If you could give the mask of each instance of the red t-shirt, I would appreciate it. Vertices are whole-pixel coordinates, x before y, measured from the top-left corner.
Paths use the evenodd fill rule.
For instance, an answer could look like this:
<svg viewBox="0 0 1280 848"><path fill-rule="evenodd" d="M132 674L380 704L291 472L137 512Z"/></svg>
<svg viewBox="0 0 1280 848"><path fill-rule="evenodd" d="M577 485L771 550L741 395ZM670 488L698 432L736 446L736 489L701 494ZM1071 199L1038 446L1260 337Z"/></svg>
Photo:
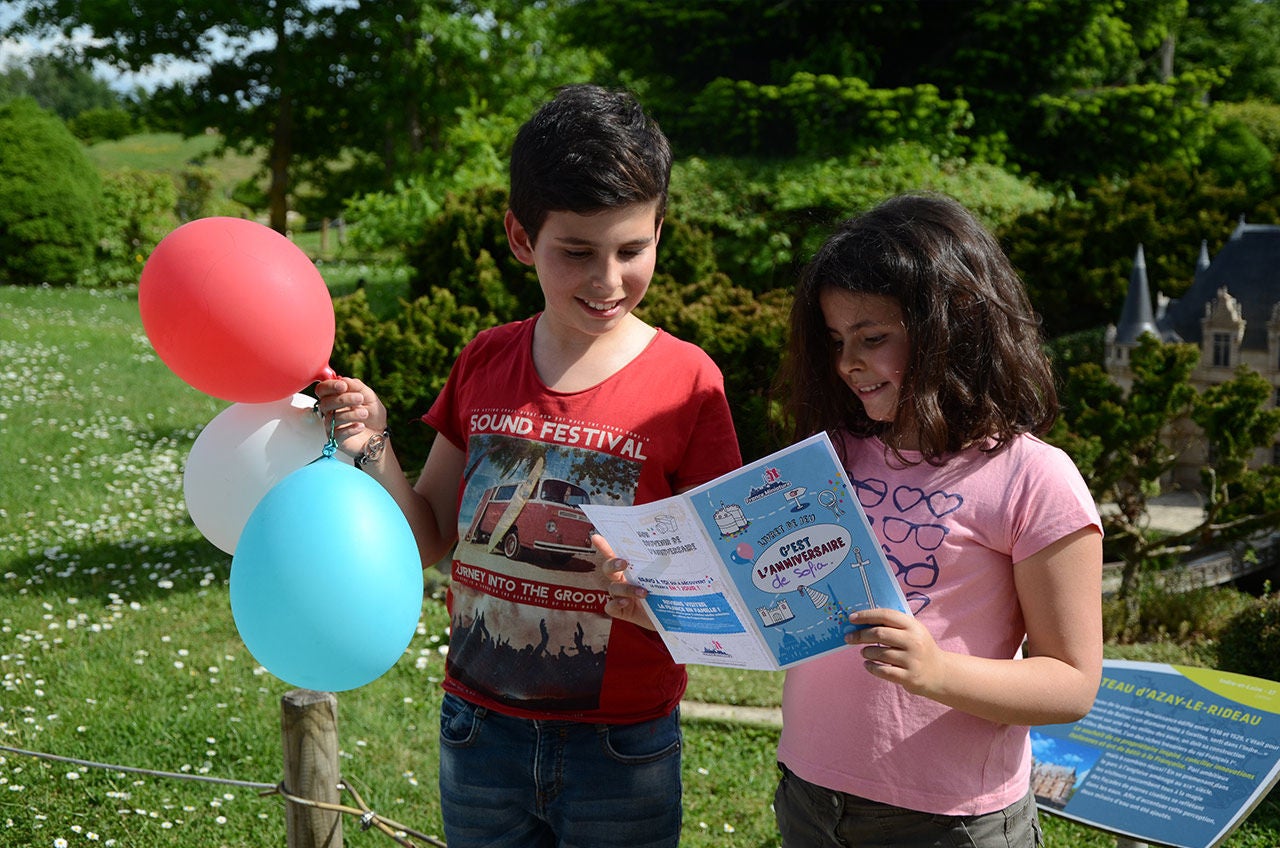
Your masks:
<svg viewBox="0 0 1280 848"><path fill-rule="evenodd" d="M742 460L718 368L702 349L660 331L641 354L605 381L585 391L566 393L549 390L538 376L531 357L535 317L481 332L460 354L443 391L422 420L466 453L449 598L451 631L444 689L482 706L519 717L622 723L644 721L669 713L682 698L687 679L683 666L675 664L657 634L606 616L601 609L608 597L587 535L591 525L576 505L584 502L627 505L660 499L738 468Z"/></svg>

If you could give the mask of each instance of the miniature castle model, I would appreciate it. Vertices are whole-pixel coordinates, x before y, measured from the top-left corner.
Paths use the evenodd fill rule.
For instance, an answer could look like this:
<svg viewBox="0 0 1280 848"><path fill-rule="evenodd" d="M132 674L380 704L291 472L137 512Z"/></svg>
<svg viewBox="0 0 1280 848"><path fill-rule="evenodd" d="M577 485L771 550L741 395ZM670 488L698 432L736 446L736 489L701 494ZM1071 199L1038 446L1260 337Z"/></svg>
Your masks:
<svg viewBox="0 0 1280 848"><path fill-rule="evenodd" d="M1163 341L1196 344L1200 349L1200 360L1188 379L1197 391L1229 381L1240 364L1260 373L1274 386L1280 387L1280 226L1246 224L1242 219L1220 252L1211 261L1203 241L1192 284L1181 298L1172 300L1160 294L1154 311L1142 245L1138 246L1119 324L1107 327L1105 343L1105 369L1126 392L1133 385L1129 357L1143 335L1149 332ZM1200 489L1199 468L1212 460L1196 426L1189 421L1179 422L1169 437L1183 450L1169 482L1183 489ZM1256 451L1253 465L1280 464L1280 449L1274 445L1268 450ZM1272 400L1280 401L1280 392Z"/></svg>
<svg viewBox="0 0 1280 848"><path fill-rule="evenodd" d="M1037 799L1060 809L1064 808L1073 794L1078 777L1075 769L1064 765L1045 763L1033 759L1031 775L1032 790Z"/></svg>

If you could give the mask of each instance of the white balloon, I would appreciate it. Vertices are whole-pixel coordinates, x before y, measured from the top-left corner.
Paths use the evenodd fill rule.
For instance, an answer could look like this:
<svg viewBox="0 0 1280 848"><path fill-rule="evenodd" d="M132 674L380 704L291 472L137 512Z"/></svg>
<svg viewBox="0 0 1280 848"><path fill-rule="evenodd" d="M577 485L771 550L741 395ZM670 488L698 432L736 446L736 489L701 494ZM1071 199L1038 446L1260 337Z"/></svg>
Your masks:
<svg viewBox="0 0 1280 848"><path fill-rule="evenodd" d="M266 493L288 475L322 456L329 435L314 408L315 399L300 393L290 398L264 403L234 403L215 416L200 433L189 452L183 478L184 496L189 514L204 537L225 552L233 555L242 531L253 510ZM339 451L335 456L350 464L354 461Z"/></svg>

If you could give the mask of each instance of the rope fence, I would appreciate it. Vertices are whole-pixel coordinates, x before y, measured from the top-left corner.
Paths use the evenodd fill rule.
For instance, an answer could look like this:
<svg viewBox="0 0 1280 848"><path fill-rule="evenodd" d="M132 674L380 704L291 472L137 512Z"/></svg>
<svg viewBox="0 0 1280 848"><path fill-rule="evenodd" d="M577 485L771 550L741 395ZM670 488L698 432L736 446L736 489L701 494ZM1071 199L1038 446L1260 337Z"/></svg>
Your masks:
<svg viewBox="0 0 1280 848"><path fill-rule="evenodd" d="M287 836L289 848L342 848L342 833L339 816L357 817L362 831L376 829L404 848L419 848L423 845L447 848L445 842L376 813L349 781L336 774L336 698L331 694L296 689L282 698L282 732L284 745L286 778L275 784L173 772L107 763L29 750L0 744L0 752L81 767L160 778L222 785L254 790L262 797L277 795L285 800L287 812ZM309 794L339 795L343 790L351 795L352 805L305 796ZM292 781L293 786L312 787L317 791L300 794L287 788ZM318 822L314 817L316 813L324 815Z"/></svg>

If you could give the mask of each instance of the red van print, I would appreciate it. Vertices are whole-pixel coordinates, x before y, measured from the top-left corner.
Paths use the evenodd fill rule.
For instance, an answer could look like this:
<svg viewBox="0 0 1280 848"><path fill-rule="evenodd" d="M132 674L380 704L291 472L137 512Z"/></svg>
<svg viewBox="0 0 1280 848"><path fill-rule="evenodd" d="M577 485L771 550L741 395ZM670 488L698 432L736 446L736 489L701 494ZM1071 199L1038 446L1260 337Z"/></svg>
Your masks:
<svg viewBox="0 0 1280 848"><path fill-rule="evenodd" d="M558 563L564 563L576 554L595 554L589 536L594 527L577 505L590 502L590 496L583 488L564 480L548 477L491 487L484 492L465 537L466 541L491 545L492 550L500 550L508 559L523 560L532 552L538 552Z"/></svg>

